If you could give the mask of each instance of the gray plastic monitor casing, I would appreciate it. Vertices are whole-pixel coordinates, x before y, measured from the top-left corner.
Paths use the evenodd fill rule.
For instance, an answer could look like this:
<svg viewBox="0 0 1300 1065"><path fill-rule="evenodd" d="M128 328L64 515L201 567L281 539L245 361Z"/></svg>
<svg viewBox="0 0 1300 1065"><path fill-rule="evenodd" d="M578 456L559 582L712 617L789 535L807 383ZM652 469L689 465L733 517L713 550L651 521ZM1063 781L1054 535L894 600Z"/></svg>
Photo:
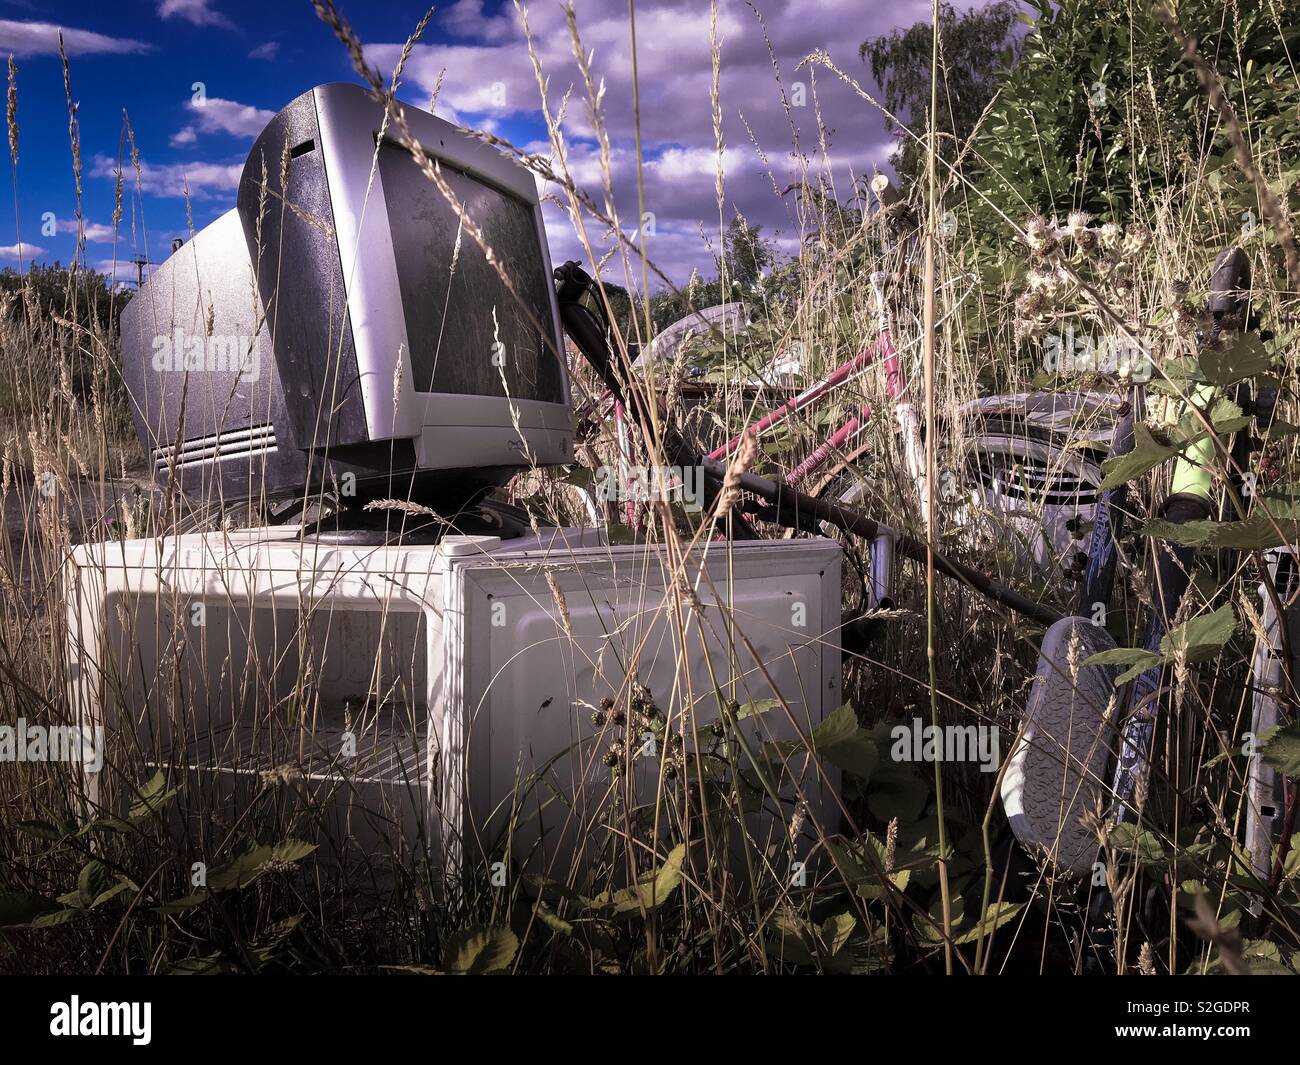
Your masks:
<svg viewBox="0 0 1300 1065"><path fill-rule="evenodd" d="M571 462L573 433L566 376L564 404L484 396L417 392L408 362L398 372L399 353L409 349L383 183L375 165L375 144L383 126L384 108L357 85L327 84L312 90L350 323L369 440L414 439L417 464L423 467L519 465L531 461L540 465ZM430 158L461 171L527 203L532 210L547 279L551 268L536 182L530 172L461 129L430 114L407 106L404 110L410 132ZM552 337L557 359L565 348L553 286L549 286ZM396 128L390 122L385 139L401 144Z"/></svg>
<svg viewBox="0 0 1300 1065"><path fill-rule="evenodd" d="M533 363L544 375L519 373L504 395L420 392L404 353L411 350L378 150L385 109L358 86L334 83L307 92L278 112L253 144L240 180L237 205L177 250L136 293L122 315L123 370L140 439L160 482L176 477L187 494L230 499L276 496L337 485L341 478L355 478L359 495L414 494L453 501L506 482L519 468L572 462L573 429L562 336L536 184L528 171L464 131L417 109L405 108L407 124L422 148L464 188L481 185L524 206L536 233L536 260L530 243L516 250L514 283L528 296ZM207 357L159 366L158 345L176 331L222 351L234 341L256 373ZM450 349L439 355L481 372L466 360L488 358L485 352ZM482 315L483 307L458 294L449 311ZM412 229L401 234L406 246L432 250L438 229L425 246ZM407 280L422 278L427 262L408 264ZM384 140L402 147L390 126ZM432 182L431 201L444 206Z"/></svg>

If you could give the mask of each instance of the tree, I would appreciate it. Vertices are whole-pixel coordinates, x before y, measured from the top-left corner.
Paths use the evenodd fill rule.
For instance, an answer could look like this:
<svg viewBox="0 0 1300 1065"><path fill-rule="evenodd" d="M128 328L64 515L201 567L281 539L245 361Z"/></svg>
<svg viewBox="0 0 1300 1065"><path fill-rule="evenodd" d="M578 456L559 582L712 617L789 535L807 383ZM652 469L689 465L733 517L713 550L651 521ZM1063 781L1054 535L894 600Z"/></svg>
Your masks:
<svg viewBox="0 0 1300 1065"><path fill-rule="evenodd" d="M86 398L93 392L96 374L103 371L94 353L102 346L116 348L118 322L122 309L132 296L129 292L114 292L104 275L78 268L75 272L56 261L53 265L31 264L23 274L9 267L0 271L0 305L5 308L10 322L31 338L29 353L51 351L51 345L66 351L73 392L80 398ZM109 387L115 401L121 400L123 411L128 411L119 372L110 374ZM92 341L83 335L74 333L74 328L87 329L97 338ZM45 338L52 330L63 338L52 342ZM53 372L53 361L36 369Z"/></svg>
<svg viewBox="0 0 1300 1065"><path fill-rule="evenodd" d="M1259 217L1253 188L1241 178L1227 138L1192 68L1164 25L1147 5L1109 0L1033 0L1037 15L1020 55L973 144L987 166L980 183L984 195L1017 220L1031 212L1060 216L1074 208L1120 220L1132 217L1136 203L1176 205L1197 181L1209 180L1234 215ZM1228 8L1219 0L1184 0L1176 6L1179 23L1198 43L1198 53L1214 67L1226 97L1246 126L1246 134L1271 181L1280 169L1293 181L1300 129L1295 120L1300 94L1293 63L1300 45L1300 21L1281 21L1287 8L1267 0L1239 0Z"/></svg>
<svg viewBox="0 0 1300 1065"><path fill-rule="evenodd" d="M722 265L725 264L725 275L728 282L748 288L756 283L764 270L772 264L774 257L772 248L761 236L761 225L751 224L737 211L729 222L723 236L722 262L719 266L719 272L723 274Z"/></svg>
<svg viewBox="0 0 1300 1065"><path fill-rule="evenodd" d="M953 164L1007 71L1015 64L1019 41L1013 31L1020 6L1010 0L996 0L988 6L959 15L949 2L940 7L940 68L938 133L940 157ZM922 139L928 130L931 89L932 25L928 20L863 42L859 50L860 59L869 63L872 76L881 89L885 106L898 121L886 119L886 127L900 145L894 166L904 189L923 178L925 170L925 149L898 124L903 123ZM962 171L968 174L978 168L975 160L963 160Z"/></svg>
<svg viewBox="0 0 1300 1065"><path fill-rule="evenodd" d="M74 274L67 268L56 262L52 265L31 264L23 274L8 266L0 271L0 292L15 297L10 305L10 316L18 321L30 307L41 319L48 320L56 316L75 321L84 327L93 323L104 329L115 324L121 310L129 300L130 292L112 292L104 275L81 269ZM28 293L27 299L21 298L24 291Z"/></svg>

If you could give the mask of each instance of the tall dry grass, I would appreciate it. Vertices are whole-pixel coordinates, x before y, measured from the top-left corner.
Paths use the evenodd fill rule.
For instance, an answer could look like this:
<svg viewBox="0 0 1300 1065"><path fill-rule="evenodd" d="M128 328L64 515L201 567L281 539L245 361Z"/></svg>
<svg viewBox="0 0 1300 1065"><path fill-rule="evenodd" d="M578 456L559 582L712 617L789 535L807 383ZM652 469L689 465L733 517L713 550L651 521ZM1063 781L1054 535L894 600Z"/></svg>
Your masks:
<svg viewBox="0 0 1300 1065"><path fill-rule="evenodd" d="M889 727L916 717L999 728L1005 755L1017 730L1042 631L911 561L897 563L894 610L871 613L845 664L845 690L877 763L865 781L848 781L841 815L817 825L798 805L783 810L789 835L809 840L820 859L806 883L793 884L777 851L747 845L746 790L734 779L719 825L742 844L739 870L716 840L696 844L690 774L663 772L652 804L578 826L600 844L591 867L555 869L548 883L518 876L504 894L478 879L451 885L420 834L327 854L332 804L348 784L305 784L303 742L323 712L312 628L336 623L305 604L276 619L279 661L220 642L206 649L237 694L246 733L264 737L272 760L237 803L188 787L175 764L156 775L138 728L118 732L97 801L73 767L52 763L5 765L0 772L0 886L8 907L0 963L7 971L328 971L502 969L525 972L1078 971L1084 967L1084 913L1075 887L1016 850L1000 817L993 776L968 763L942 767L942 809L928 768L888 762ZM838 189L798 151L800 250L749 294L751 325L702 339L670 365L631 369L653 332L646 300L614 332L615 357L654 415L630 435L633 462L666 466L665 429L711 446L740 429L772 396L745 383L797 344L811 381L867 344L876 330L868 274L889 272L889 321L918 405L923 380L936 486L946 470L960 475L979 425L961 411L976 396L1051 386L1037 341L1048 331L1141 332L1170 357L1189 350L1189 323L1217 247L1242 241L1255 267L1254 301L1267 321L1289 323L1295 304L1275 272L1265 229L1244 236L1211 182L1183 192L1214 221L1208 231L1162 201L1143 203L1131 218L1069 220L1071 234L1049 256L1040 219L1004 216L993 270L986 233L932 230L941 207L967 204L974 190L936 174L930 220L934 304L927 310L912 230L861 186ZM60 307L42 307L30 282L7 294L0 315L4 541L0 546L0 723L70 724L75 661L64 574L74 544L236 528L266 519L265 499L243 508L190 498L149 478L125 413L113 306L102 322L75 316L87 274L75 267ZM1105 848L1121 934L1113 969L1159 972L1290 964L1300 940L1293 858L1278 885L1251 883L1242 870L1243 765L1233 754L1249 721L1249 634L1258 627L1258 553L1246 553L1215 586L1195 585L1188 615L1228 598L1243 618L1243 634L1215 664L1176 663L1141 835ZM610 158L611 132L575 10L567 22L581 83L557 105L536 50L531 49L550 155L528 154L489 134L484 139L533 168L571 215L593 277L640 293L666 279L617 207ZM926 523L879 373L867 373L758 443L735 468L779 472L803 459L850 411L868 402L877 415L807 490L835 498L851 490L860 509L924 541ZM1065 611L1075 596L1061 557L1033 567L1001 526L973 512L962 495L933 494L933 547ZM111 685L147 684L155 712L180 731L193 726L184 665L165 638L186 623L186 601L159 596L145 614L112 619L127 664ZM654 727L667 749L696 726L694 694L672 701L625 683L598 715L612 792L623 786L632 725ZM659 503L639 508L636 535L665 573L677 576L726 521L716 510L694 519ZM580 474L538 469L522 472L505 493L541 524L587 524ZM1127 539L1114 627L1135 644L1153 547L1138 536ZM413 668L399 648L389 669L377 661L359 715L388 705L418 743L420 700L391 682ZM584 106L603 160L599 189L574 181L560 129L565 108ZM360 41L329 0L315 4L408 141L395 87L366 66ZM114 219L145 227L139 155L129 126ZM870 564L865 545L832 530L845 549L844 609L860 611ZM592 419L578 448L587 469L615 461L621 450L609 420ZM714 28L710 106L718 147L718 241L726 222L719 83L723 52ZM665 613L681 642L700 607L687 581L669 579ZM17 199L21 73L11 62L8 117ZM687 404L683 373L691 360L711 369L708 393ZM1158 471L1139 494L1136 521L1152 515L1165 486ZM661 875L669 899L617 895L647 875ZM727 705L706 728L720 744L741 742ZM575 403L600 396L598 379L573 365ZM196 853L224 886L205 895L191 883ZM73 159L81 158L70 66L64 59ZM806 62L852 84L871 107L870 93L822 55ZM1278 468L1293 468L1294 434L1270 445ZM603 512L611 539L629 536L620 507ZM380 603L381 626L405 641L404 622ZM433 160L416 157L430 180L456 205ZM1113 379L1081 377L1069 387L1115 391ZM550 584L557 619L566 624L565 594ZM466 232L492 262L491 245L471 224ZM1257 163L1266 177L1281 168L1267 153ZM537 782L520 780L521 810Z"/></svg>

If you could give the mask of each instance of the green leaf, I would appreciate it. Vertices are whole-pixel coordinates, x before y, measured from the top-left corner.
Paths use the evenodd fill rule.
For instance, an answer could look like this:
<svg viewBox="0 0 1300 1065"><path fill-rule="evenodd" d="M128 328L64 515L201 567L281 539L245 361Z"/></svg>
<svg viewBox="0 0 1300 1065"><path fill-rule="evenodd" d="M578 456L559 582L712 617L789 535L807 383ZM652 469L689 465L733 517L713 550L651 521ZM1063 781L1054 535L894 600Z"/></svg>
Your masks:
<svg viewBox="0 0 1300 1065"><path fill-rule="evenodd" d="M289 839L272 846L258 846L239 856L231 862L209 873L207 887L214 891L237 890L247 886L259 877L272 863L294 863L309 855L317 849L317 845L294 839Z"/></svg>
<svg viewBox="0 0 1300 1065"><path fill-rule="evenodd" d="M1293 779L1300 779L1300 721L1277 729L1261 749L1260 753L1263 760L1274 769Z"/></svg>
<svg viewBox="0 0 1300 1065"><path fill-rule="evenodd" d="M64 838L64 833L50 822L37 820L19 821L15 826L18 830L41 839L53 842L58 842Z"/></svg>
<svg viewBox="0 0 1300 1065"><path fill-rule="evenodd" d="M654 909L668 899L681 881L681 867L685 854L685 844L677 844L660 867L641 876L633 887L614 892L601 893L593 902L597 906L612 906L614 914Z"/></svg>
<svg viewBox="0 0 1300 1065"><path fill-rule="evenodd" d="M781 700L773 698L750 701L741 705L735 714L736 720L743 720L747 718L763 714L782 705Z"/></svg>
<svg viewBox="0 0 1300 1065"><path fill-rule="evenodd" d="M80 838L95 832L103 833L112 832L120 834L133 832L133 825L129 822L120 818L111 816L93 819L77 829L76 836Z"/></svg>
<svg viewBox="0 0 1300 1065"><path fill-rule="evenodd" d="M986 937L992 932L1014 919L1026 903L991 902L985 913L982 934ZM974 943L980 938L981 932L980 922L976 921L972 927L960 935L954 935L953 944L963 944Z"/></svg>
<svg viewBox="0 0 1300 1065"><path fill-rule="evenodd" d="M157 911L167 913L185 911L201 904L214 892L240 890L250 885L273 865L296 862L316 851L317 846L297 839L287 839L277 844L256 846L227 863L209 872L205 888L155 907Z"/></svg>
<svg viewBox="0 0 1300 1065"><path fill-rule="evenodd" d="M79 875L77 889L80 905L88 908L94 900L110 886L110 876L106 867L100 861L93 859L84 865Z"/></svg>
<svg viewBox="0 0 1300 1065"><path fill-rule="evenodd" d="M515 932L503 927L475 926L453 935L443 949L447 972L454 974L475 975L499 971L508 967L517 953L519 944Z"/></svg>
<svg viewBox="0 0 1300 1065"><path fill-rule="evenodd" d="M845 704L838 708L825 718L811 733L811 745L819 749L850 740L858 730L859 726L856 715L851 706Z"/></svg>
<svg viewBox="0 0 1300 1065"><path fill-rule="evenodd" d="M1158 653L1141 648L1117 647L1093 654L1084 661L1084 666L1100 665L1119 666L1132 666L1139 665L1146 668L1162 659Z"/></svg>
<svg viewBox="0 0 1300 1065"><path fill-rule="evenodd" d="M834 839L827 842L827 849L838 871L850 887L874 879L876 875L874 869L865 862L864 857L855 845L844 840Z"/></svg>
<svg viewBox="0 0 1300 1065"><path fill-rule="evenodd" d="M911 763L886 759L878 765L865 790L869 811L884 824L897 817L901 826L911 825L923 815L932 791L932 781L923 780Z"/></svg>
<svg viewBox="0 0 1300 1065"><path fill-rule="evenodd" d="M936 892L930 904L926 916L918 913L914 916L914 927L923 940L932 944L943 943L943 916L942 895ZM951 934L956 942L957 931L963 922L964 914L964 897L955 893L950 902Z"/></svg>
<svg viewBox="0 0 1300 1065"><path fill-rule="evenodd" d="M272 850L271 846L258 846L240 855L230 862L210 871L207 878L207 887L213 891L237 890L247 886L259 877L265 865L271 860Z"/></svg>
<svg viewBox="0 0 1300 1065"><path fill-rule="evenodd" d="M812 732L810 745L834 766L864 779L868 779L878 763L878 750L869 733L860 727L852 706L846 704L833 712Z"/></svg>
<svg viewBox="0 0 1300 1065"><path fill-rule="evenodd" d="M1160 654L1141 648L1113 648L1093 655L1084 661L1084 665L1125 665L1130 667L1115 677L1114 683L1116 687L1128 682L1163 660Z"/></svg>
<svg viewBox="0 0 1300 1065"><path fill-rule="evenodd" d="M770 925L777 936L777 942L774 949L779 960L783 963L797 965L817 965L817 958L807 941L809 937L801 921L783 911L779 911L770 919Z"/></svg>
<svg viewBox="0 0 1300 1065"><path fill-rule="evenodd" d="M878 762L878 748L870 733L860 727L852 706L846 704L838 708L825 718L808 737L793 741L782 741L766 744L764 750L771 759L783 760L801 751L812 750L835 766L864 779L870 776Z"/></svg>
<svg viewBox="0 0 1300 1065"><path fill-rule="evenodd" d="M1262 341L1256 334L1244 333L1236 336L1232 343L1226 345L1218 351L1208 349L1201 352L1198 360L1201 372L1206 381L1218 385L1231 385L1269 370L1271 366L1271 361Z"/></svg>
<svg viewBox="0 0 1300 1065"><path fill-rule="evenodd" d="M1285 965L1281 951L1276 944L1261 940L1246 940L1240 948L1240 956L1251 975L1293 975L1292 970ZM1188 975L1224 975L1229 971L1225 965L1220 952L1216 950L1206 966L1196 962L1189 970ZM1226 927L1225 923L1221 923L1220 927Z"/></svg>
<svg viewBox="0 0 1300 1065"><path fill-rule="evenodd" d="M1295 878L1300 871L1300 833L1292 835L1289 847L1283 865L1283 876L1288 879ZM1270 848L1270 855L1275 854L1274 848Z"/></svg>
<svg viewBox="0 0 1300 1065"><path fill-rule="evenodd" d="M1105 665L1130 667L1114 679L1116 686L1123 684L1156 665L1171 663L1176 659L1180 650L1185 650L1188 662L1197 662L1216 657L1236 630L1237 622L1234 610L1229 603L1217 610L1190 619L1170 632L1162 639L1159 653L1141 648L1114 648L1094 654L1084 661L1084 665Z"/></svg>
<svg viewBox="0 0 1300 1065"><path fill-rule="evenodd" d="M127 891L138 891L138 886L126 879L122 879L116 884L108 888L98 895L90 902L88 909L93 909Z"/></svg>
<svg viewBox="0 0 1300 1065"><path fill-rule="evenodd" d="M1229 435L1245 429L1250 423L1250 417L1240 413L1240 409L1230 401L1223 401L1235 413L1222 415L1213 414L1211 419L1214 430L1218 434Z"/></svg>
<svg viewBox="0 0 1300 1065"><path fill-rule="evenodd" d="M205 888L185 896L162 903L154 907L155 911L161 913L178 913L192 909L204 903L211 896Z"/></svg>
<svg viewBox="0 0 1300 1065"><path fill-rule="evenodd" d="M1174 455L1178 449L1159 443L1151 434L1144 424L1138 422L1134 427L1134 447L1127 454L1110 457L1103 462L1102 469L1104 476L1099 489L1104 490L1117 487L1139 477Z"/></svg>
<svg viewBox="0 0 1300 1065"><path fill-rule="evenodd" d="M1161 651L1166 661L1172 661L1180 651L1185 653L1188 661L1196 662L1216 657L1223 647L1236 631L1237 623L1235 612L1231 604L1226 604L1213 612L1193 617L1167 634L1161 641Z"/></svg>
<svg viewBox="0 0 1300 1065"><path fill-rule="evenodd" d="M1199 520L1176 524L1160 519L1152 519L1140 528L1142 534L1171 543L1207 549L1257 550L1289 544L1300 538L1300 509L1294 499L1275 496L1262 496L1245 519L1236 521Z"/></svg>
<svg viewBox="0 0 1300 1065"><path fill-rule="evenodd" d="M30 892L0 892L0 927L19 927L29 925L39 916L61 910L61 906L53 900Z"/></svg>
<svg viewBox="0 0 1300 1065"><path fill-rule="evenodd" d="M272 851L272 857L274 861L294 863L307 857L318 849L318 845L295 839L289 838L273 846Z"/></svg>
<svg viewBox="0 0 1300 1065"><path fill-rule="evenodd" d="M70 907L39 915L31 921L30 927L34 929L53 927L66 923L82 915L86 911L75 907Z"/></svg>
<svg viewBox="0 0 1300 1065"><path fill-rule="evenodd" d="M560 917L543 902L539 901L534 907L534 911L538 918L552 930L567 936L573 934L574 924Z"/></svg>
<svg viewBox="0 0 1300 1065"><path fill-rule="evenodd" d="M524 882L539 899L550 900L557 898L567 901L580 908L587 908L590 904L589 900L569 886L557 880L552 880L536 874L526 874L522 877Z"/></svg>
<svg viewBox="0 0 1300 1065"><path fill-rule="evenodd" d="M885 865L886 847L884 843L870 834L866 834L863 840L851 841L841 839L827 840L827 848L840 874L859 897L877 899L884 896L886 878L899 891L905 890L910 880L911 869L895 869L887 874L883 872ZM868 845L874 853L869 855L865 849Z"/></svg>
<svg viewBox="0 0 1300 1065"><path fill-rule="evenodd" d="M1117 850L1131 854L1141 865L1156 865L1167 861L1164 849L1158 838L1151 832L1140 828L1132 823L1126 822L1115 826L1111 831L1109 839L1111 846Z"/></svg>
<svg viewBox="0 0 1300 1065"><path fill-rule="evenodd" d="M874 743L863 729L850 740L819 749L820 753L835 767L864 780L869 779L878 763L878 751Z"/></svg>
<svg viewBox="0 0 1300 1065"><path fill-rule="evenodd" d="M170 799L176 795L178 788L166 788L166 776L162 770L158 770L150 780L139 789L137 801L133 803L128 812L128 821L135 822L141 820L162 809Z"/></svg>
<svg viewBox="0 0 1300 1065"><path fill-rule="evenodd" d="M198 956L178 961L168 970L171 975L185 976L202 975L214 975L235 972L235 966L223 959L220 952L208 955Z"/></svg>
<svg viewBox="0 0 1300 1065"><path fill-rule="evenodd" d="M846 912L829 917L823 921L819 931L822 946L829 957L834 957L844 946L852 934L857 922L855 917L851 912Z"/></svg>

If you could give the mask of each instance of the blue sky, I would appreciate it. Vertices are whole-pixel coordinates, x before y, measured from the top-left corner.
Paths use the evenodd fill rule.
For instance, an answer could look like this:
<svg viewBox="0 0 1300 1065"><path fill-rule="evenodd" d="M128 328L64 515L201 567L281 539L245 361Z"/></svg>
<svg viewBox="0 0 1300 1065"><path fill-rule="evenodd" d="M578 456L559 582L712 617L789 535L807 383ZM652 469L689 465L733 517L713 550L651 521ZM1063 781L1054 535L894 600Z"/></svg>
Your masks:
<svg viewBox="0 0 1300 1065"><path fill-rule="evenodd" d="M71 260L75 250L75 188L56 32L65 32L80 130L88 264L107 273L115 270L111 225L123 110L128 111L145 170L142 204L125 204L116 247L118 277L135 277L126 261L139 251L160 262L188 226L183 188L187 179L196 230L233 206L235 183L249 144L273 112L316 83L356 80L345 50L304 0L118 0L108 3L0 0L0 55L14 53L18 68L20 248L11 205L0 208L0 265ZM796 72L798 61L817 47L870 87L856 49L863 37L928 17L929 0L864 5L858 0L757 0L788 95L803 78L805 104L786 111L759 20L744 2L725 0L719 4L726 184L724 212L740 210L788 250L797 246L800 226L792 198L777 194L800 171L796 137L808 164L845 191L854 176L888 166L889 143L878 115L828 72ZM636 9L647 208L656 216L650 256L680 282L694 266L708 275L717 226L707 3L696 0L643 0ZM456 0L442 6L409 63L402 97L425 106L441 79L438 113L454 121L484 127L530 148L548 151L534 72L515 5L487 0ZM605 80L613 197L626 231L636 227L635 168L627 7L623 0L575 0L583 46L594 51L594 75ZM366 44L368 58L387 72L424 10L419 4L340 1L340 9ZM579 80L560 4L549 0L528 9L535 50L550 79L549 104L558 110L566 89ZM603 202L598 149L580 94L572 100L564 121L570 173ZM559 207L547 206L548 232L555 261L581 254L571 221ZM826 152L818 132L817 113L829 134ZM128 161L124 162L128 193L136 183Z"/></svg>

